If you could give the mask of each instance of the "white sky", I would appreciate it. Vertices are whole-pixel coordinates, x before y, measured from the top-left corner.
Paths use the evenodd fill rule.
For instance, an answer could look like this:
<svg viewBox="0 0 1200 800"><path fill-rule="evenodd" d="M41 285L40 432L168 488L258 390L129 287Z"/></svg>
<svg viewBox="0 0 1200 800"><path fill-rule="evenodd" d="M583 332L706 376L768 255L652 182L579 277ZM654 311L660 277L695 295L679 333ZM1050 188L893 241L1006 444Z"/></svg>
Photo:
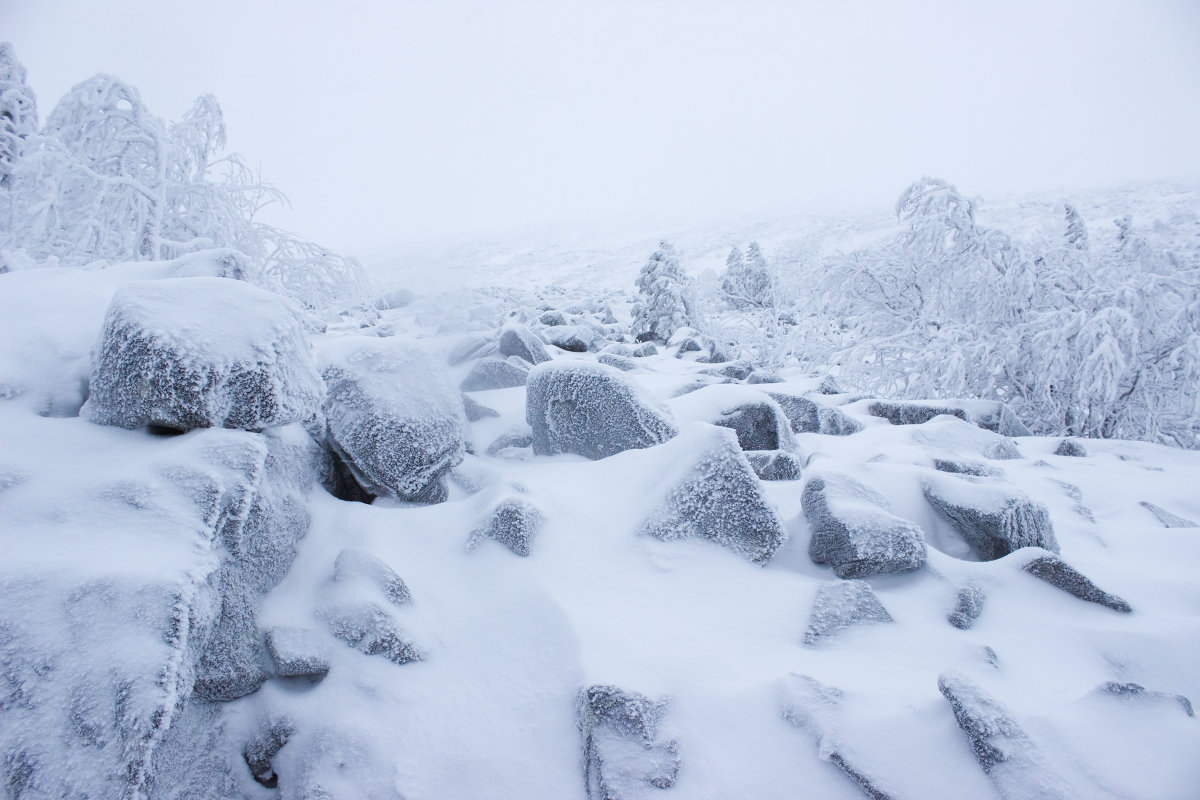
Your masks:
<svg viewBox="0 0 1200 800"><path fill-rule="evenodd" d="M224 107L232 149L240 152L292 198L293 209L271 219L325 244L361 254L384 246L585 219L683 219L854 206L889 206L905 186L925 173L944 177L971 195L1092 186L1130 180L1200 177L1200 1L1080 0L909 2L554 0L507 2L243 0L0 0L0 37L13 42L39 98L43 118L67 88L97 72L110 72L137 86L152 112L177 119L199 93L214 93Z"/></svg>

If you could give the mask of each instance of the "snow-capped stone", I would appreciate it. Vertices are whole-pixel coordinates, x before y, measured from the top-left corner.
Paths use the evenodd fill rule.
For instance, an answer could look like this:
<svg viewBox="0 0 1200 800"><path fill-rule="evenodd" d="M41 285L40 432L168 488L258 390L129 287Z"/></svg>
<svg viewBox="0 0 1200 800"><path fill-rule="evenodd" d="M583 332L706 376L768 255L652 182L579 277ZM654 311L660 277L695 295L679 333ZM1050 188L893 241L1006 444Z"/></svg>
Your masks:
<svg viewBox="0 0 1200 800"><path fill-rule="evenodd" d="M334 580L339 583L364 582L372 586L393 605L402 606L413 602L412 594L405 582L390 566L377 556L366 551L354 548L345 548L336 556L334 568Z"/></svg>
<svg viewBox="0 0 1200 800"><path fill-rule="evenodd" d="M1059 444L1054 451L1054 455L1073 457L1085 457L1089 454L1083 444L1074 439L1068 438L1064 438Z"/></svg>
<svg viewBox="0 0 1200 800"><path fill-rule="evenodd" d="M748 385L782 383L784 379L776 373L765 370L756 369L748 375L745 381Z"/></svg>
<svg viewBox="0 0 1200 800"><path fill-rule="evenodd" d="M660 489L656 504L639 531L664 541L696 537L709 540L760 564L766 564L786 539L786 531L776 511L764 494L761 484L740 448L732 431L703 423L690 423L680 436L665 446L665 454L678 454L671 469L658 478Z"/></svg>
<svg viewBox="0 0 1200 800"><path fill-rule="evenodd" d="M476 422L489 417L499 417L499 412L478 402L469 396L464 394L462 399L465 414L468 421L472 422Z"/></svg>
<svg viewBox="0 0 1200 800"><path fill-rule="evenodd" d="M810 478L803 489L802 506L812 533L808 553L815 564L830 564L840 578L851 578L882 573L898 573L919 569L925 565L927 554L922 529L914 523L890 513L886 499L876 491L848 476L835 473L826 473Z"/></svg>
<svg viewBox="0 0 1200 800"><path fill-rule="evenodd" d="M784 481L800 480L802 469L801 458L790 452L778 450L776 451L750 451L746 453L746 457L760 480Z"/></svg>
<svg viewBox="0 0 1200 800"><path fill-rule="evenodd" d="M82 413L93 422L130 428L151 427L180 431L213 426L256 430L307 420L317 412L324 394L296 308L282 297L235 280L219 278L178 278L125 284L117 289L109 306L90 381L90 394Z"/></svg>
<svg viewBox="0 0 1200 800"><path fill-rule="evenodd" d="M490 539L502 544L515 554L524 557L530 555L532 542L545 524L545 516L537 506L527 500L513 497L501 501L490 512L486 521L472 533L468 543L468 550L475 549L485 539Z"/></svg>
<svg viewBox="0 0 1200 800"><path fill-rule="evenodd" d="M341 641L367 655L381 655L398 665L422 660L424 656L422 649L405 633L393 616L385 607L372 602L340 600L325 605L319 611L319 615L326 623L331 633Z"/></svg>
<svg viewBox="0 0 1200 800"><path fill-rule="evenodd" d="M998 559L1022 547L1040 547L1057 552L1058 548L1048 510L1011 485L993 480L963 477L931 475L922 482L925 497L937 513L958 531L980 559L987 561Z"/></svg>
<svg viewBox="0 0 1200 800"><path fill-rule="evenodd" d="M472 358L479 358L490 354L486 351L495 349L493 340L481 335L473 335L463 340L452 349L447 357L447 363L451 366L457 366Z"/></svg>
<svg viewBox="0 0 1200 800"><path fill-rule="evenodd" d="M459 386L462 392L468 392L510 388L525 385L529 372L528 366L520 359L503 360L498 358L488 357L477 362Z"/></svg>
<svg viewBox="0 0 1200 800"><path fill-rule="evenodd" d="M597 359L598 362L617 369L628 372L637 368L637 364L628 358L612 353L600 353Z"/></svg>
<svg viewBox="0 0 1200 800"><path fill-rule="evenodd" d="M1063 800L1075 796L1047 763L1033 742L1005 707L972 681L959 673L950 672L939 675L938 688L949 703L960 728L967 737L977 760L1004 798L1046 798L1050 800Z"/></svg>
<svg viewBox="0 0 1200 800"><path fill-rule="evenodd" d="M568 325L568 319L561 311L555 310L546 310L539 318L539 322L544 325L549 327L562 326Z"/></svg>
<svg viewBox="0 0 1200 800"><path fill-rule="evenodd" d="M824 395L835 395L845 393L845 389L840 384L833 376L827 375L822 380L817 389L817 392Z"/></svg>
<svg viewBox="0 0 1200 800"><path fill-rule="evenodd" d="M1023 567L1024 571L1082 600L1099 604L1122 613L1130 613L1133 609L1124 599L1100 590L1090 579L1055 555L1046 555L1035 558Z"/></svg>
<svg viewBox="0 0 1200 800"><path fill-rule="evenodd" d="M564 351L580 353L587 352L592 346L596 338L595 333L585 326L568 326L564 325L550 328L546 333L547 341L552 345Z"/></svg>
<svg viewBox="0 0 1200 800"><path fill-rule="evenodd" d="M677 419L702 421L734 430L741 448L746 451L767 450L785 450L795 452L797 445L790 424L780 405L760 391L743 386L730 384L718 384L699 388L675 399L669 404Z"/></svg>
<svg viewBox="0 0 1200 800"><path fill-rule="evenodd" d="M1143 500L1140 505L1150 511L1159 522L1166 528L1189 528L1200 527L1197 523L1191 520L1175 514L1152 503Z"/></svg>
<svg viewBox="0 0 1200 800"><path fill-rule="evenodd" d="M486 455L496 457L509 448L530 448L533 443L533 433L527 425L499 435L486 449Z"/></svg>
<svg viewBox="0 0 1200 800"><path fill-rule="evenodd" d="M982 589L978 585L971 583L961 588L958 593L954 610L947 617L948 622L955 627L964 630L970 629L982 613L986 596Z"/></svg>
<svg viewBox="0 0 1200 800"><path fill-rule="evenodd" d="M633 349L631 356L637 358L642 358L657 355L659 351L653 342L647 341L648 342L643 342Z"/></svg>
<svg viewBox="0 0 1200 800"><path fill-rule="evenodd" d="M948 415L957 417L965 421L970 421L965 410L949 405L919 402L896 402L876 401L869 404L867 408L868 413L874 416L883 418L893 425L913 425L925 423L940 415Z"/></svg>
<svg viewBox="0 0 1200 800"><path fill-rule="evenodd" d="M858 432L862 427L860 423L847 416L840 408L822 405L809 398L777 392L767 393L782 409L795 433L819 433L829 435L848 435Z"/></svg>
<svg viewBox="0 0 1200 800"><path fill-rule="evenodd" d="M821 585L816 595L803 641L805 645L814 646L846 628L853 626L878 622L890 624L894 620L875 595L869 584L861 580L846 580Z"/></svg>
<svg viewBox="0 0 1200 800"><path fill-rule="evenodd" d="M998 468L978 462L954 459L934 459L933 465L936 470L947 473L980 477L997 477L1001 474Z"/></svg>
<svg viewBox="0 0 1200 800"><path fill-rule="evenodd" d="M372 494L393 496L405 500L428 501L437 499L441 476L463 459L466 423L459 393L453 389L438 366L425 353L390 339L347 337L326 346L323 352L323 376L329 391L324 406L330 439L360 484Z"/></svg>
<svg viewBox="0 0 1200 800"><path fill-rule="evenodd" d="M580 692L577 703L577 726L583 737L584 783L588 800L632 800L652 794L655 789L668 789L675 784L680 768L680 759L677 739L665 740L658 731L668 709L667 700L654 701L643 695L607 685L596 685Z"/></svg>
<svg viewBox="0 0 1200 800"><path fill-rule="evenodd" d="M330 667L328 653L320 636L314 631L305 628L283 627L275 627L267 630L265 634L265 642L275 668L275 673L282 677L304 677L312 679L320 679L328 673Z"/></svg>
<svg viewBox="0 0 1200 800"><path fill-rule="evenodd" d="M513 325L505 327L501 333L499 341L499 351L501 355L518 357L532 365L536 365L551 360L543 342L529 327Z"/></svg>
<svg viewBox="0 0 1200 800"><path fill-rule="evenodd" d="M573 453L595 460L627 450L655 446L676 435L676 427L660 404L613 368L602 365L582 362L554 362L532 369L526 387L526 418L533 431L533 451L538 455Z"/></svg>
<svg viewBox="0 0 1200 800"><path fill-rule="evenodd" d="M923 424L940 415L950 415L1006 437L1028 436L1032 433L1015 415L1007 405L998 401L978 400L941 400L937 401L905 401L901 402L875 401L869 404L867 410L871 415L884 418L895 425Z"/></svg>
<svg viewBox="0 0 1200 800"><path fill-rule="evenodd" d="M703 373L717 377L722 377L740 381L746 380L755 369L753 363L743 360L725 364L721 367L711 368L703 371Z"/></svg>
<svg viewBox="0 0 1200 800"><path fill-rule="evenodd" d="M243 758L255 781L266 788L276 788L278 784L278 776L271 762L295 732L295 724L285 716L263 721L263 722L243 750Z"/></svg>
<svg viewBox="0 0 1200 800"><path fill-rule="evenodd" d="M1142 704L1150 704L1165 703L1178 706L1189 717L1194 717L1194 709L1189 698L1181 694L1148 690L1142 685L1131 682L1105 682L1094 689L1090 694L1094 696L1111 697Z"/></svg>
<svg viewBox="0 0 1200 800"><path fill-rule="evenodd" d="M1015 443L1007 439L1000 439L992 442L985 447L983 451L984 457L994 460L1015 460L1023 458Z"/></svg>

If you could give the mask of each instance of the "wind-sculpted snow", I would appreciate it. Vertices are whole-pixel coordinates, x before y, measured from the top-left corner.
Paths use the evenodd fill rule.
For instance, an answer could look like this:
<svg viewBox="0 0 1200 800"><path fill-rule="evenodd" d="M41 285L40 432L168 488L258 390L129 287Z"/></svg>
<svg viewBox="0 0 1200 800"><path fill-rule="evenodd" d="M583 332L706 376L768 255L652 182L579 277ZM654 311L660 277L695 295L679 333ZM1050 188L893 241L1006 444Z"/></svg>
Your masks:
<svg viewBox="0 0 1200 800"><path fill-rule="evenodd" d="M327 344L322 351L323 375L328 393L324 406L330 438L361 485L374 495L387 495L406 500L435 501L442 497L439 480L462 459L465 449L465 419L460 397L431 358L416 348L390 340L348 336Z"/></svg>
<svg viewBox="0 0 1200 800"><path fill-rule="evenodd" d="M130 428L151 427L180 431L206 427L223 427L255 430L307 420L318 411L323 392L295 309L281 297L234 280L215 278L183 278L127 284L117 290L109 307L83 413L94 422Z"/></svg>
<svg viewBox="0 0 1200 800"><path fill-rule="evenodd" d="M811 559L817 564L830 564L839 578L854 578L881 573L900 573L922 568L926 562L926 547L921 527L891 513L886 499L876 491L849 476L832 472L826 472L809 478L803 492L803 510L812 532L808 551Z"/></svg>
<svg viewBox="0 0 1200 800"><path fill-rule="evenodd" d="M651 699L643 695L607 685L597 685L580 692L577 704L577 724L583 738L584 782L589 800L631 800L653 796L656 790L668 789L675 785L680 768L679 744L676 739L664 740L659 730L668 709L668 701Z"/></svg>
<svg viewBox="0 0 1200 800"><path fill-rule="evenodd" d="M759 564L767 564L786 539L786 530L731 431L703 423L690 423L677 439L662 447L676 459L674 469L659 478L659 485L666 489L657 494L657 503L639 531L665 541L696 537L711 541Z"/></svg>
<svg viewBox="0 0 1200 800"><path fill-rule="evenodd" d="M526 403L526 419L533 432L533 448L536 455L574 453L592 459L601 459L626 450L650 447L675 437L677 430L669 415L660 404L613 368L586 362L556 362L539 366L531 371L527 384Z"/></svg>
<svg viewBox="0 0 1200 800"><path fill-rule="evenodd" d="M922 482L925 497L936 512L959 532L979 558L986 561L1000 558L1022 547L1041 547L1055 552L1059 549L1048 509L1043 505L1034 501L1011 485L994 479L932 475Z"/></svg>

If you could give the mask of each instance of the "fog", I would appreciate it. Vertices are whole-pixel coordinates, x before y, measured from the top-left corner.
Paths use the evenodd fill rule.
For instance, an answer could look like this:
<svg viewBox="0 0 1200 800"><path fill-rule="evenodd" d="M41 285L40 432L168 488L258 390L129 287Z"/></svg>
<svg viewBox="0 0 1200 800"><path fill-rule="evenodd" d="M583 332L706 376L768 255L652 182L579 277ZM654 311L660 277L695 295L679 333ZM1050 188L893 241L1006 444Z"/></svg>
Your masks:
<svg viewBox="0 0 1200 800"><path fill-rule="evenodd" d="M1193 2L992 2L966 3L632 2L260 2L219 0L187 5L150 0L7 0L0 10L0 37L12 41L37 94L43 118L67 88L99 71L114 74L138 87L152 112L177 119L202 92L215 94L224 108L231 146L290 196L293 208L272 210L270 220L328 245L361 254L389 246L574 221L682 220L890 205L906 185L924 174L943 176L969 194L996 194L1200 175L1200 4Z"/></svg>

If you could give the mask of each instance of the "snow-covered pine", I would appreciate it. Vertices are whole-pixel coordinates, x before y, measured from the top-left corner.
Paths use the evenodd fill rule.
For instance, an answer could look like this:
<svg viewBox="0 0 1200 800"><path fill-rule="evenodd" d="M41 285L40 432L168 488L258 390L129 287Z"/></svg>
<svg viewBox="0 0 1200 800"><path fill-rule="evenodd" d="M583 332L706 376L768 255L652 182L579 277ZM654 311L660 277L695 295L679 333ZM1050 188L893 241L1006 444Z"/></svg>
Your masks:
<svg viewBox="0 0 1200 800"><path fill-rule="evenodd" d="M652 338L666 341L678 330L689 325L691 315L685 297L687 279L683 272L672 244L664 240L651 255L639 274L636 283L640 296L638 303L634 306L632 328L635 336Z"/></svg>
<svg viewBox="0 0 1200 800"><path fill-rule="evenodd" d="M26 69L16 58L14 50L10 43L2 42L0 46L0 189L8 189L12 182L12 173L23 152L27 140L36 134L38 126L36 97L26 81Z"/></svg>

